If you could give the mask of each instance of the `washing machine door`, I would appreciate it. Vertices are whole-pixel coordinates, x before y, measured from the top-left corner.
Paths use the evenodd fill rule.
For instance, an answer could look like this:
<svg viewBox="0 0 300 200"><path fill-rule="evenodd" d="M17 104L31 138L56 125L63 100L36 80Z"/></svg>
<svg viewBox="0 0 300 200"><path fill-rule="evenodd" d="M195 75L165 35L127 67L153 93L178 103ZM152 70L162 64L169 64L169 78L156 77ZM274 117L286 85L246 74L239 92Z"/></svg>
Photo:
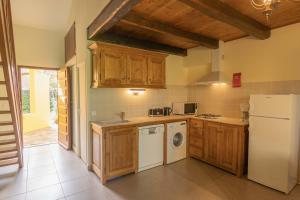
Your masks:
<svg viewBox="0 0 300 200"><path fill-rule="evenodd" d="M178 148L184 144L184 137L182 133L180 132L178 132L174 134L170 142L171 142L171 146L173 149Z"/></svg>

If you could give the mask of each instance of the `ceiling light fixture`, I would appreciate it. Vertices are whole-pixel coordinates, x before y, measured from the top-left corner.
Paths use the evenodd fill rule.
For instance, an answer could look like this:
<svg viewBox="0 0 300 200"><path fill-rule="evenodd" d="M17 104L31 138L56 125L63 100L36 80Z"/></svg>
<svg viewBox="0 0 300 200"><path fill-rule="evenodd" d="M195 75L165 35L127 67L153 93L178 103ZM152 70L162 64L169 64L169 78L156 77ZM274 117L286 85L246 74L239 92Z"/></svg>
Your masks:
<svg viewBox="0 0 300 200"><path fill-rule="evenodd" d="M266 17L268 22L270 21L270 17L272 14L273 10L277 9L281 3L285 1L296 2L300 2L300 0L250 0L252 5L255 9L262 10L263 10L263 13Z"/></svg>
<svg viewBox="0 0 300 200"><path fill-rule="evenodd" d="M143 94L145 91L145 89L129 89L128 92L128 94L139 95L139 94Z"/></svg>

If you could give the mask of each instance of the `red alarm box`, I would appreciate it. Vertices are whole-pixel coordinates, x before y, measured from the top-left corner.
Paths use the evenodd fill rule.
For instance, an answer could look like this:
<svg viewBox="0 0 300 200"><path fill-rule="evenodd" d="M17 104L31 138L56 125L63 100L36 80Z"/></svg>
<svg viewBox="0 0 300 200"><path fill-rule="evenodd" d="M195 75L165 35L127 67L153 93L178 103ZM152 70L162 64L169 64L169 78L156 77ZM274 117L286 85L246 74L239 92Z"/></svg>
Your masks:
<svg viewBox="0 0 300 200"><path fill-rule="evenodd" d="M241 73L234 73L233 76L232 83L232 87L236 88L237 87L241 87Z"/></svg>

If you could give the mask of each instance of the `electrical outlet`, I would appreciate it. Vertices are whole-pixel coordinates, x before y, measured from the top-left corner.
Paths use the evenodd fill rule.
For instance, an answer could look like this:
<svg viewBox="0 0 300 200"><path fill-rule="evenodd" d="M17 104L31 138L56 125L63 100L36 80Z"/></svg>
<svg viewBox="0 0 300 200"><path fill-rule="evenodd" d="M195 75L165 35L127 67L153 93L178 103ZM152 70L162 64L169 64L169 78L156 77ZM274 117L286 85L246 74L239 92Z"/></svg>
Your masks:
<svg viewBox="0 0 300 200"><path fill-rule="evenodd" d="M97 114L96 111L92 111L91 114L94 118Z"/></svg>

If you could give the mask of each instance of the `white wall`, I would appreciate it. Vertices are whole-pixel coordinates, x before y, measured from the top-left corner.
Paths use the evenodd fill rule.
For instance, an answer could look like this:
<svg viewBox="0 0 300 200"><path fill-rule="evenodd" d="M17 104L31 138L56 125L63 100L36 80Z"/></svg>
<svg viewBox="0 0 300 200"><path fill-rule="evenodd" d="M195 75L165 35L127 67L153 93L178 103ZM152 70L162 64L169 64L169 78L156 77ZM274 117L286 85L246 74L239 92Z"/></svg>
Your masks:
<svg viewBox="0 0 300 200"><path fill-rule="evenodd" d="M16 60L18 65L23 65L43 67L58 67L64 64L64 34L60 33L44 30L28 27L17 25L13 25L14 33L14 37L16 53Z"/></svg>

